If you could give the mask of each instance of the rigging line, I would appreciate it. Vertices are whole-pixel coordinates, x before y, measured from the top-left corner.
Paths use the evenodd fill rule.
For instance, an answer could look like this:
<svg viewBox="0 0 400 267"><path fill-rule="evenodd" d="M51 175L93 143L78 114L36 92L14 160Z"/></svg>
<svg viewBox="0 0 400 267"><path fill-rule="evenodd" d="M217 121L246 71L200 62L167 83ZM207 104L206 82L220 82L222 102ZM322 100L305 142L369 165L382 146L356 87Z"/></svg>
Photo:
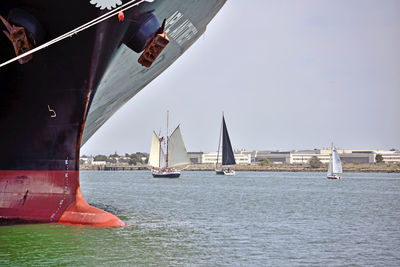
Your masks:
<svg viewBox="0 0 400 267"><path fill-rule="evenodd" d="M118 8L107 13L87 23L56 38L44 44L29 51L1 64L0 67L2 67L19 59L33 53L38 51L47 47L68 37L71 37L79 32L84 30L97 24L111 17L116 15L118 12L126 10L131 8L147 0L136 1L138 0L133 0Z"/></svg>
<svg viewBox="0 0 400 267"><path fill-rule="evenodd" d="M123 11L132 7L139 4L145 0L139 1L141 2L133 3L133 2L138 0L133 0L115 9L99 17L94 19L91 21L76 28L46 43L46 47L50 45L68 37L71 37L79 32L84 30L97 24L113 16L118 12ZM127 5L131 5L127 7L126 8Z"/></svg>
<svg viewBox="0 0 400 267"><path fill-rule="evenodd" d="M11 59L7 61L0 64L0 68L9 64L19 59L34 53L62 40L72 36L99 23L110 18L111 17L117 15L121 11L125 11L146 1L146 0L132 0L127 3L115 9L80 26L64 34L37 47Z"/></svg>
<svg viewBox="0 0 400 267"><path fill-rule="evenodd" d="M68 32L48 42L52 44L66 38L67 37L71 37L79 32L84 30L101 22L111 17L116 15L118 12L127 10L143 2L147 1L149 0L139 0L141 1L136 0L132 0L127 3L101 16L96 18L91 21L80 26L75 29Z"/></svg>

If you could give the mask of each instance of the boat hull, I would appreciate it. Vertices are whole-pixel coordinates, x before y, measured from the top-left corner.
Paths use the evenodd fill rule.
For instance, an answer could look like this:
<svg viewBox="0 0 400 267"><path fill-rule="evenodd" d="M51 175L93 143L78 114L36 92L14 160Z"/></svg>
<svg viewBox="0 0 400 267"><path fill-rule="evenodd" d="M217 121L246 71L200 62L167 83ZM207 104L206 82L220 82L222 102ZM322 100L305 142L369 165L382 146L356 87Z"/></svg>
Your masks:
<svg viewBox="0 0 400 267"><path fill-rule="evenodd" d="M178 178L180 177L180 173L179 172L176 172L172 173L168 173L160 174L152 173L153 177L156 178Z"/></svg>
<svg viewBox="0 0 400 267"><path fill-rule="evenodd" d="M22 65L15 62L0 69L0 82L2 86L2 96L0 100L0 152L0 219L3 224L17 222L60 222L66 211L75 207L75 214L80 214L76 220L64 220L78 224L96 226L124 226L123 222L113 215L102 212L115 220L107 220L110 224L100 224L88 218L95 213L95 208L82 201L79 185L79 151L88 108L114 49L118 47L123 30L118 24L112 21L108 21L99 27L92 27L74 37L56 44L34 54L32 60ZM92 7L89 3L71 2L70 8L80 10L69 16L58 16L65 13L65 7L59 3L46 1L37 1L32 7L30 1L5 1L0 3L1 16L7 17L7 8L22 8L37 19L46 30L46 39L52 39L100 15L102 11ZM0 50L1 58L9 58L13 56L9 52L10 42L0 33ZM99 37L113 29L117 36L112 40L99 41ZM44 5L47 8L37 8Z"/></svg>
<svg viewBox="0 0 400 267"><path fill-rule="evenodd" d="M235 171L234 170L230 170L228 171L227 169L225 172L224 170L224 174L227 176L234 176L235 175Z"/></svg>
<svg viewBox="0 0 400 267"><path fill-rule="evenodd" d="M235 171L231 169L230 170L224 169L222 170L215 170L215 171L217 175L222 175L233 176L235 175Z"/></svg>
<svg viewBox="0 0 400 267"><path fill-rule="evenodd" d="M340 180L342 179L342 177L334 175L330 176L329 174L327 177L327 179Z"/></svg>
<svg viewBox="0 0 400 267"><path fill-rule="evenodd" d="M17 219L30 221L43 222L57 222L66 208L70 206L75 200L75 189L77 185L78 177L78 171L26 171L18 170L16 171L0 171L0 187L2 190L0 201L0 213L3 221L8 220L12 221Z"/></svg>
<svg viewBox="0 0 400 267"><path fill-rule="evenodd" d="M175 169L153 169L152 172L153 177L156 178L179 178L181 174L181 172Z"/></svg>
<svg viewBox="0 0 400 267"><path fill-rule="evenodd" d="M117 18L113 17L83 31L33 54L33 59L22 66L16 62L0 68L1 95L0 100L0 217L1 223L26 222L55 222L106 227L125 225L116 216L91 206L82 197L79 182L79 151L82 144L126 102L175 61L205 30L207 24L224 4L224 0L201 2L193 0L185 1L145 1L135 8L125 11L125 22L119 22ZM46 31L46 41L51 40L104 14L108 9L101 10L89 1L76 1L22 0L18 1L4 0L0 2L0 14L6 18L12 8L23 8L36 18ZM137 61L140 55L129 48L127 40L132 38L131 23L138 14L146 14L152 11L160 23L166 18L171 18L166 26L171 42L149 69L142 67ZM11 43L4 34L0 32L0 55L1 61L15 56Z"/></svg>

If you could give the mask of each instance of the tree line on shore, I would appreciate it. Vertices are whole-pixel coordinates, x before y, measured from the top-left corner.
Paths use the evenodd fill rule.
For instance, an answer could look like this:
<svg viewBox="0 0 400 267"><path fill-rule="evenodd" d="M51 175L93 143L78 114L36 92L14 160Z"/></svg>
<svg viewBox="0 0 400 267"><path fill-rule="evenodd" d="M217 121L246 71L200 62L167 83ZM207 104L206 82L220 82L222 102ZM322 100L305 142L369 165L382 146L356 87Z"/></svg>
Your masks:
<svg viewBox="0 0 400 267"><path fill-rule="evenodd" d="M130 165L145 164L147 164L149 155L147 153L139 152L133 153L131 154L125 153L125 155L119 155L116 151L115 153L108 156L106 155L101 154L93 156L88 156L84 155L81 157L80 163L84 165L85 161L81 159L84 158L93 158L93 161L103 161L107 163L126 163Z"/></svg>

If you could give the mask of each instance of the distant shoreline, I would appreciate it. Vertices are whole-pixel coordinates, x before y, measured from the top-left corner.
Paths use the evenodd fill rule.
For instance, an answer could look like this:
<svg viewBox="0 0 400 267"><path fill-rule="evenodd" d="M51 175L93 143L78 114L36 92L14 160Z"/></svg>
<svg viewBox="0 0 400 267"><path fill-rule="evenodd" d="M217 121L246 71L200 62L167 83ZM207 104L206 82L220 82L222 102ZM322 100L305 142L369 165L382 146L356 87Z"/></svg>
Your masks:
<svg viewBox="0 0 400 267"><path fill-rule="evenodd" d="M239 172L243 171L272 172L327 172L327 167L313 168L306 164L301 165L293 164L285 164L279 165L271 164L263 165L237 165L232 168ZM343 164L343 172L353 172L376 173L400 173L400 164ZM122 165L115 164L111 165L103 165L99 166L93 165L81 165L79 170L94 170L107 171L118 170L123 171L146 170L151 170L145 165ZM214 171L215 169L214 165L208 164L194 164L183 170L186 171Z"/></svg>
<svg viewBox="0 0 400 267"><path fill-rule="evenodd" d="M313 168L308 165L276 165L270 164L262 166L258 165L238 165L233 168L237 171L249 171L272 172L327 172L327 167ZM396 165L382 164L345 164L343 167L343 172L360 172L393 173L400 173L400 166ZM184 169L187 171L213 171L216 169L212 166L202 167L204 166L198 167L197 165L193 165L188 168Z"/></svg>

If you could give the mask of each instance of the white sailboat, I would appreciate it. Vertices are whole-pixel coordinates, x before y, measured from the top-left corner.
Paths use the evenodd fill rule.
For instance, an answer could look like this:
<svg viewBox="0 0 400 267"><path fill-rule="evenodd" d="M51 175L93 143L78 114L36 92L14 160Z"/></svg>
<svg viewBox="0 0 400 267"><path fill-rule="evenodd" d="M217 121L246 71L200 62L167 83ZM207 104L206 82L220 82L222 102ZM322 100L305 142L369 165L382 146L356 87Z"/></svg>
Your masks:
<svg viewBox="0 0 400 267"><path fill-rule="evenodd" d="M227 166L236 164L229 136L226 125L225 120L223 114L222 121L222 125L218 148L217 156L216 169L215 168L216 174L231 175L231 176L235 175L235 171L231 168ZM218 161L220 149L221 139L222 136L222 160L221 169L217 169L218 167Z"/></svg>
<svg viewBox="0 0 400 267"><path fill-rule="evenodd" d="M153 135L148 164L152 169L152 173L153 177L164 178L177 178L180 176L181 170L190 164L190 161L188 157L187 152L183 140L179 124L169 137L168 135L168 111L167 113L167 137L159 137L153 130Z"/></svg>
<svg viewBox="0 0 400 267"><path fill-rule="evenodd" d="M327 176L328 179L341 179L343 178L339 175L343 172L342 170L342 166L340 158L338 153L336 149L332 143L332 147L331 149L332 151L328 169Z"/></svg>

